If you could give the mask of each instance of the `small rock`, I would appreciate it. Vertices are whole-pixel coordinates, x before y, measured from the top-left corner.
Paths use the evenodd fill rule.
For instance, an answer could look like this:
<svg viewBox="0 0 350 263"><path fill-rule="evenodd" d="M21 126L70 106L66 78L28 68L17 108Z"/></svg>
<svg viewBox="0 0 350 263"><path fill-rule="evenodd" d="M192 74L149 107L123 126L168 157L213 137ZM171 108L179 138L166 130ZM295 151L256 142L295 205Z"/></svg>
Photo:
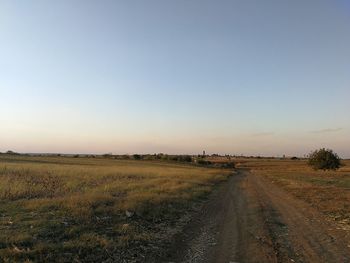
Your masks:
<svg viewBox="0 0 350 263"><path fill-rule="evenodd" d="M134 212L127 210L126 209L125 213L128 218L131 218L134 214Z"/></svg>

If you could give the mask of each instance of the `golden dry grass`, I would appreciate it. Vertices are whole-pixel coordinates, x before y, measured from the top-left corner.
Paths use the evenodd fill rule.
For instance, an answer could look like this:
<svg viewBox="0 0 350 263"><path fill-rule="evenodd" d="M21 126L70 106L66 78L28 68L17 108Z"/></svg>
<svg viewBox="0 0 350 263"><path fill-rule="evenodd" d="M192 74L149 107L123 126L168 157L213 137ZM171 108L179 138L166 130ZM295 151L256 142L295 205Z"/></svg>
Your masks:
<svg viewBox="0 0 350 263"><path fill-rule="evenodd" d="M225 180L230 172L219 169L212 169L182 164L146 161L127 161L96 158L39 157L31 157L0 155L0 259L9 262L29 260L52 262L93 261L98 262L109 259L117 260L119 256L128 257L127 251L129 247L149 244L156 241L160 223L166 222L173 223L190 205L192 200L203 196L211 190L215 183ZM126 214L126 210L135 215L129 218Z"/></svg>

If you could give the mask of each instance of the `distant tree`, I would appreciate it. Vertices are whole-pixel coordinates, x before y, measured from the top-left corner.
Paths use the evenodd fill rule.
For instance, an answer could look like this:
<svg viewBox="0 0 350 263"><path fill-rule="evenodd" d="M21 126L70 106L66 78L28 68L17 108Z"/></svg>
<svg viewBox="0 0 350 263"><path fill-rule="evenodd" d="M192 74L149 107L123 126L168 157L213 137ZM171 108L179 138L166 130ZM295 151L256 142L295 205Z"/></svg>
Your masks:
<svg viewBox="0 0 350 263"><path fill-rule="evenodd" d="M112 158L113 156L113 154L111 153L105 153L107 154L103 154L102 157L107 158Z"/></svg>
<svg viewBox="0 0 350 263"><path fill-rule="evenodd" d="M155 156L151 154L144 154L146 155L142 155L142 159L147 160L154 160L155 158Z"/></svg>
<svg viewBox="0 0 350 263"><path fill-rule="evenodd" d="M164 155L163 153L159 153L155 155L157 156L154 158L158 159L162 159Z"/></svg>
<svg viewBox="0 0 350 263"><path fill-rule="evenodd" d="M181 161L186 162L192 162L192 157L189 155L182 155L181 157Z"/></svg>
<svg viewBox="0 0 350 263"><path fill-rule="evenodd" d="M143 157L139 154L134 154L133 157L135 160L141 160L142 158Z"/></svg>
<svg viewBox="0 0 350 263"><path fill-rule="evenodd" d="M20 154L11 150L9 150L5 153L9 155L18 155Z"/></svg>
<svg viewBox="0 0 350 263"><path fill-rule="evenodd" d="M179 156L175 155L170 155L172 156L168 156L168 160L173 161L179 161Z"/></svg>
<svg viewBox="0 0 350 263"><path fill-rule="evenodd" d="M124 160L130 159L130 156L126 154L125 154L121 156L121 159L126 159Z"/></svg>
<svg viewBox="0 0 350 263"><path fill-rule="evenodd" d="M339 168L341 166L340 159L336 153L329 149L321 148L323 149L316 150L312 152L309 156L308 164L316 170L335 170Z"/></svg>

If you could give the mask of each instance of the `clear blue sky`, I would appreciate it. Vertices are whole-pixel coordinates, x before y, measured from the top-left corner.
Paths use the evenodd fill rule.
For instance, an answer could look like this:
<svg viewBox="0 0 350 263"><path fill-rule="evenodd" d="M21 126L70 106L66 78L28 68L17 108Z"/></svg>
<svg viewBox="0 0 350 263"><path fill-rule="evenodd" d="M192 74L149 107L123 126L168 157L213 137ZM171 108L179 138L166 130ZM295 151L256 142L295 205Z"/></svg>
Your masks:
<svg viewBox="0 0 350 263"><path fill-rule="evenodd" d="M210 153L277 155L302 155L318 147L331 147L343 157L350 157L350 1L339 1L284 1L236 0L208 1L204 0L90 1L32 1L0 0L0 151L13 150L23 152L133 153L138 152L197 153L205 150Z"/></svg>

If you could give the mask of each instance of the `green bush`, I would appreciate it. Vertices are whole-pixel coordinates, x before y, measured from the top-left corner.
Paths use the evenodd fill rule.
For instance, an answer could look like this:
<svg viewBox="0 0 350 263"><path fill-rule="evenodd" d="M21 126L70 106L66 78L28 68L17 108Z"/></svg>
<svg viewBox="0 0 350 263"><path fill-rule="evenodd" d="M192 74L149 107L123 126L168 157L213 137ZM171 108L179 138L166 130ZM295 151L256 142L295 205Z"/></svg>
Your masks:
<svg viewBox="0 0 350 263"><path fill-rule="evenodd" d="M313 169L318 170L335 170L339 168L341 164L340 159L336 153L329 149L321 148L323 149L316 150L309 155L309 158L308 163Z"/></svg>

